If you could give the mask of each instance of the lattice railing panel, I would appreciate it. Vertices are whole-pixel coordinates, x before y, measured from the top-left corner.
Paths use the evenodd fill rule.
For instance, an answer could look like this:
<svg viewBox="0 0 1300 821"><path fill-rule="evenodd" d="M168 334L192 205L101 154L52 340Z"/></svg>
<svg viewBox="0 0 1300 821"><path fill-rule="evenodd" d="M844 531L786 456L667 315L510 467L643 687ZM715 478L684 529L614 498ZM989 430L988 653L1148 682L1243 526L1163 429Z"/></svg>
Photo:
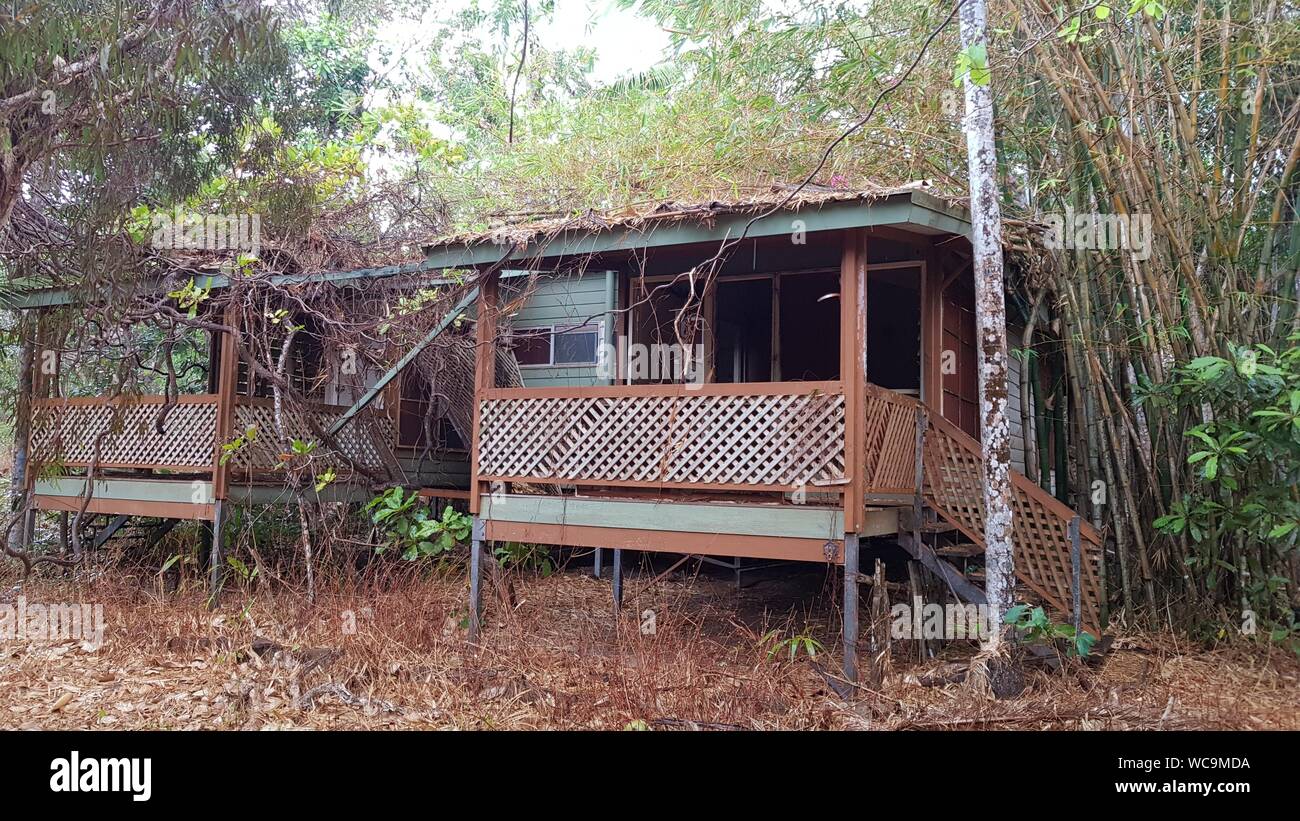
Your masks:
<svg viewBox="0 0 1300 821"><path fill-rule="evenodd" d="M1017 577L1065 614L1072 610L1072 550L1068 527L1075 513L1023 475L1012 470L1013 537ZM979 443L943 418L931 418L925 434L925 488L927 498L936 511L978 544L983 545L984 517L982 460ZM1082 615L1086 624L1100 626L1100 587L1098 580L1101 545L1100 534L1086 522L1080 522Z"/></svg>
<svg viewBox="0 0 1300 821"><path fill-rule="evenodd" d="M893 493L914 494L916 490L916 431L919 403L910 397L873 385L868 385L865 401L865 416L866 420L864 444L866 453L865 489L867 493Z"/></svg>
<svg viewBox="0 0 1300 821"><path fill-rule="evenodd" d="M335 454L341 453L357 464L378 471L393 462L392 444L395 440L393 422L386 414L367 410L358 415L335 438L339 450L333 451L324 445L322 438L313 431L311 421L320 431L326 431L348 409L340 406L311 406L305 410L292 409L286 402L282 412L282 422L286 438L318 443L314 455L326 464L342 466L346 463ZM232 468L261 471L273 469L282 463L285 450L275 422L275 409L272 400L240 398L236 403L231 437L241 435L250 427L256 428L257 433L252 442L236 450L229 462Z"/></svg>
<svg viewBox="0 0 1300 821"><path fill-rule="evenodd" d="M791 384L788 391L767 393L646 389L637 387L591 392L548 392L532 397L525 391L481 401L477 472L485 479L542 480L562 482L781 488L837 483L844 478L844 396L838 391Z"/></svg>
<svg viewBox="0 0 1300 821"><path fill-rule="evenodd" d="M183 396L166 414L161 433L157 426L166 401L162 396L120 397L116 399L44 399L35 401L30 443L32 458L36 464L60 463L69 467L86 467L92 462L99 439L99 466L126 468L212 468L215 458L216 396Z"/></svg>

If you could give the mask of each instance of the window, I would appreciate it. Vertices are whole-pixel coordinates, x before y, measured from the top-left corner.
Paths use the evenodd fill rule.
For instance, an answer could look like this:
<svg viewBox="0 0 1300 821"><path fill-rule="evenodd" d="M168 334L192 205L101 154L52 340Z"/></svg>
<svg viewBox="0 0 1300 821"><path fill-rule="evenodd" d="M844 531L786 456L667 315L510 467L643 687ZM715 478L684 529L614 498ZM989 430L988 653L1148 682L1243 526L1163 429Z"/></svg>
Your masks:
<svg viewBox="0 0 1300 821"><path fill-rule="evenodd" d="M515 356L521 367L548 367L591 366L597 364L600 341L603 335L603 322L576 326L550 326L513 329L511 343Z"/></svg>
<svg viewBox="0 0 1300 821"><path fill-rule="evenodd" d="M551 363L552 342L551 338L552 332L550 328L543 329L521 329L513 332L511 342L517 360L521 366L532 366L547 365Z"/></svg>

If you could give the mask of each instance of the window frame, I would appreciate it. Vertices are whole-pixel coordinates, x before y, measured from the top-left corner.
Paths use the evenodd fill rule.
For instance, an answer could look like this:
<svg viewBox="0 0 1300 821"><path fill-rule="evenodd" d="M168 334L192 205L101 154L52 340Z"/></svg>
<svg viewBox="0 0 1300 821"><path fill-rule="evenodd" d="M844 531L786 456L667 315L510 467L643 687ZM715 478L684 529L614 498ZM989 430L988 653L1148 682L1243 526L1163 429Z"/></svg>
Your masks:
<svg viewBox="0 0 1300 821"><path fill-rule="evenodd" d="M543 324L531 326L516 326L511 329L512 336L517 333L534 333L545 331L549 342L548 361L544 363L519 364L520 369L571 368L589 368L598 366L600 361L600 347L605 340L605 322L603 319L596 322L565 324ZM593 360L578 362L556 362L556 336L578 330L584 333L594 333L596 337Z"/></svg>

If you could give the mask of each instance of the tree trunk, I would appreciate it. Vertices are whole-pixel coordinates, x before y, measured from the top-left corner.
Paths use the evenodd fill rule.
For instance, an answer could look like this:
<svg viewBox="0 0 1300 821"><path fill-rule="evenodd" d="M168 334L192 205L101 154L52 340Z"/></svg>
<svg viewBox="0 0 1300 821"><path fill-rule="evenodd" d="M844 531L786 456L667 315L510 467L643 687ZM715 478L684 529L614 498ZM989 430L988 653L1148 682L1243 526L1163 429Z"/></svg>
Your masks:
<svg viewBox="0 0 1300 821"><path fill-rule="evenodd" d="M1014 595L1010 461L1010 434L1008 416L1008 369L1000 208L993 123L993 105L987 58L987 12L984 0L967 0L960 10L961 41L965 54L972 56L972 69L965 77L966 118L964 124L967 141L977 321L979 336L979 382L984 493L987 597L995 627L988 639L988 650L999 650L1003 638L1001 623Z"/></svg>
<svg viewBox="0 0 1300 821"><path fill-rule="evenodd" d="M12 466L10 490L10 510L15 511L23 504L28 479L29 457L28 447L32 416L33 382L37 354L35 346L35 323L28 314L19 319L20 347L17 392L12 449ZM22 548L23 536L20 532L16 537L12 531L8 534L9 546L14 549Z"/></svg>

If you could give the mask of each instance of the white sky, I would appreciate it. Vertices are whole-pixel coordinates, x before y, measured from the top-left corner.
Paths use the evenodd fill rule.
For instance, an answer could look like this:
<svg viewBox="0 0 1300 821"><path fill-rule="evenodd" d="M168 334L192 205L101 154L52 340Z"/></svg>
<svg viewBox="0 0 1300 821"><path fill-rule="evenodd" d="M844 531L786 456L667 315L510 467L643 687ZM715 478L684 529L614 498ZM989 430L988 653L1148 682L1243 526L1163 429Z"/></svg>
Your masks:
<svg viewBox="0 0 1300 821"><path fill-rule="evenodd" d="M595 64L589 78L597 86L606 85L624 76L640 73L661 62L668 56L670 37L657 24L630 11L619 8L610 0L556 0L554 14L548 22L535 23L537 40L548 49L570 49L586 46L595 50ZM441 23L468 6L468 0L443 0L431 3L418 19L394 19L377 26L376 38L389 52L387 63L381 59L377 49L370 57L371 69L400 84L402 76L419 74L429 44L441 28ZM383 175L390 169L391 160L382 150L367 156L371 171ZM455 138L450 129L435 119L426 123L439 138ZM392 102L387 89L381 87L369 101L373 106ZM393 123L376 136L376 143L383 144L390 140ZM415 103L427 111L428 105ZM497 36L485 31L483 36Z"/></svg>
<svg viewBox="0 0 1300 821"><path fill-rule="evenodd" d="M555 16L551 22L540 29L543 42L554 47L569 49L582 45L594 46L597 57L593 78L598 84L606 84L622 76L639 73L662 61L669 47L669 35L655 23L626 10L615 7L609 0L557 0Z"/></svg>
<svg viewBox="0 0 1300 821"><path fill-rule="evenodd" d="M591 78L596 85L604 85L626 75L639 73L662 61L668 52L669 36L657 24L630 11L618 8L611 0L556 0L554 15L550 21L535 25L541 44L552 49L573 49L581 45L595 49L596 63ZM391 49L395 57L404 53L412 60L427 45L443 20L467 6L466 0L446 0L440 3L433 3L418 22L410 20L394 20L381 25L377 31L377 38ZM372 67L382 72L385 65L372 59Z"/></svg>

